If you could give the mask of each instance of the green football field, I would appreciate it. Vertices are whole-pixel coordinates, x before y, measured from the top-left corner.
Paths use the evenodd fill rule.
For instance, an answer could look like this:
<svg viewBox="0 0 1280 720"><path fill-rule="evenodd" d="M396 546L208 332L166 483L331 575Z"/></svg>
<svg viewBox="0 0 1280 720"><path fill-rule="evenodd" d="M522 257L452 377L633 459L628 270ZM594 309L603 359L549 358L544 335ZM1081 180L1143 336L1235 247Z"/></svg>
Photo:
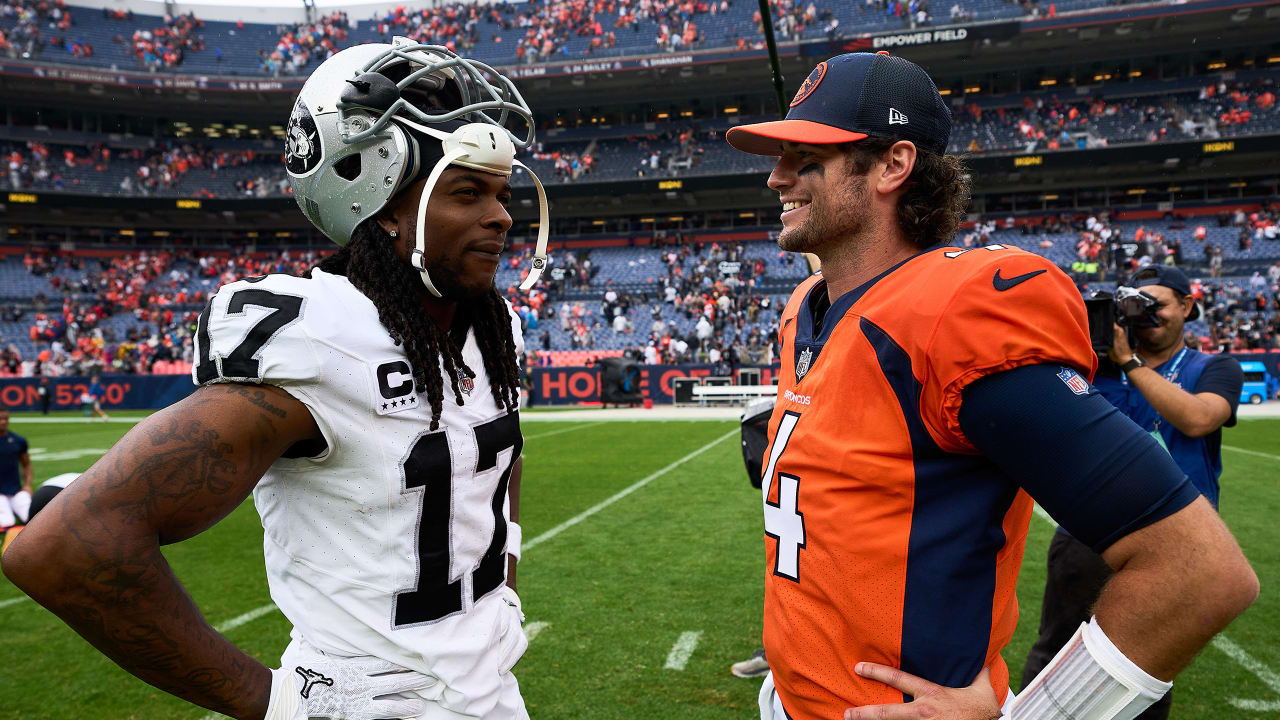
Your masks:
<svg viewBox="0 0 1280 720"><path fill-rule="evenodd" d="M669 422L564 421L546 413L524 423L526 459L521 507L526 548L518 577L532 643L516 672L534 720L592 719L753 718L759 681L733 678L727 668L756 649L761 631L762 525L759 494L748 485L741 459L736 421ZM1280 599L1274 589L1280 569L1280 420L1245 420L1224 435L1223 512L1263 583L1261 599L1177 680L1173 716L1178 720L1280 716ZM201 719L208 713L131 678L0 577L0 719ZM166 554L208 619L234 642L274 668L288 640L288 623L270 604L263 567L260 524L249 502L216 527L192 540L167 548ZM10 428L29 439L37 479L85 469L131 427L126 423L89 424L77 415L44 423L16 414ZM1051 524L1035 517L1019 589L1022 615L1017 634L1004 655L1017 679L1037 623Z"/></svg>

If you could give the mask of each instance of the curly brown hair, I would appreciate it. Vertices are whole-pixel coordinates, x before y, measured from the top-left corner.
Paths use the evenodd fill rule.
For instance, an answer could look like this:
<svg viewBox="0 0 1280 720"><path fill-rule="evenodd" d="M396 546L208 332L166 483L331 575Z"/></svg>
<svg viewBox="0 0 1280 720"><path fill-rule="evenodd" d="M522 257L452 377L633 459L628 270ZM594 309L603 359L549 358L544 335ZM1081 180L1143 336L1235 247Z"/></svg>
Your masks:
<svg viewBox="0 0 1280 720"><path fill-rule="evenodd" d="M897 203L899 225L909 240L921 249L950 242L957 230L969 205L971 192L971 179L961 159L954 155L942 155L917 147L915 164ZM851 162L850 172L860 175L867 173L875 161L882 158L898 140L873 137L869 137L861 141L842 144L842 148Z"/></svg>

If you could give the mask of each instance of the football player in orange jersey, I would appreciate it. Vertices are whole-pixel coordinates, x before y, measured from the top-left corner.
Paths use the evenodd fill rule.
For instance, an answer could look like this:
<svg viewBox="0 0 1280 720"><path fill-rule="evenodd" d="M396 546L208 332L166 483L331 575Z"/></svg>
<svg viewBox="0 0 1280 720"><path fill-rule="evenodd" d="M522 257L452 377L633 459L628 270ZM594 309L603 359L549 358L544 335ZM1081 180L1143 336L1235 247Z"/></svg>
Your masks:
<svg viewBox="0 0 1280 720"><path fill-rule="evenodd" d="M852 53L820 63L802 85L785 120L733 128L726 139L740 150L779 158L768 182L783 202L781 249L816 253L824 269L798 287L779 320L783 370L763 472L766 566L764 642L771 671L761 689L760 710L763 720L900 719L1130 720L1166 692L1174 677L1210 639L1251 604L1259 591L1256 576L1221 520L1156 442L1103 399L1089 382L1096 368L1082 298L1066 275L1043 257L998 245L968 250L947 247L968 203L968 178L959 160L947 154L951 115L925 71L888 53ZM1116 569L1091 619L1015 699L1001 652L1017 627L1016 582L1033 505L1033 499Z"/></svg>

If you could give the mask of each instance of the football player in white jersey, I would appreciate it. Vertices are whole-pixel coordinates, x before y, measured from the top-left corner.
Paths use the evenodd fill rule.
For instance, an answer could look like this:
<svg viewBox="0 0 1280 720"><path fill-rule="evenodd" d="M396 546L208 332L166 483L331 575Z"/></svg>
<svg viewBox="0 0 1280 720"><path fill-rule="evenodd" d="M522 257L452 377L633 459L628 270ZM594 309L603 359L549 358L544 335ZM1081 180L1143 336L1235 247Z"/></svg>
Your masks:
<svg viewBox="0 0 1280 720"><path fill-rule="evenodd" d="M158 688L238 719L389 718L517 720L528 717L511 669L527 646L513 567L519 555L518 492L521 443L518 415L520 325L492 282L512 219L507 212L515 148L532 142L532 114L512 84L491 69L442 49L398 38L393 43L356 46L327 59L305 83L290 119L286 163L297 201L311 222L342 247L306 277L268 275L223 285L199 317L193 378L199 387L190 397L146 419L53 501L14 543L5 557L4 573L125 669ZM237 507L251 491L261 517L271 597L294 627L280 667L272 670L238 649L207 625L160 553L160 546L199 534ZM535 177L542 215L530 287L545 265L546 200ZM527 130L522 140L505 127L513 117Z"/></svg>

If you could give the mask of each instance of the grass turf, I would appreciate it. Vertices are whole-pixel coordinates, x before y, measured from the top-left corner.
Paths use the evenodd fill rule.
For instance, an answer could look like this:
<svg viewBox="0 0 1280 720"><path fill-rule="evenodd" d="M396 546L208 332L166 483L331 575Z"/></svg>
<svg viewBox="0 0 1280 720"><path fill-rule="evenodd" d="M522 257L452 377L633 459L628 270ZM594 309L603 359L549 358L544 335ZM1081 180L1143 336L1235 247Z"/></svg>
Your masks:
<svg viewBox="0 0 1280 720"><path fill-rule="evenodd" d="M529 622L547 623L516 670L533 718L753 718L759 682L730 677L727 665L746 656L759 644L762 530L759 495L747 485L733 422L643 422L538 423L526 426L526 466L521 507L526 543L645 478L645 486L526 551L518 576ZM0 578L0 634L10 672L0 687L0 718L24 720L78 718L197 719L206 713L137 681L88 646L55 617L27 600L5 604L21 594ZM1280 669L1280 602L1267 590L1280 572L1280 489L1275 482L1280 451L1280 420L1252 420L1225 432L1222 512L1256 568L1265 590L1259 602L1225 634L1262 666ZM166 549L166 554L206 616L216 626L268 603L257 515L248 502L208 533ZM1208 648L1178 680L1173 717L1179 720L1280 716L1280 687L1271 686L1218 648ZM38 479L84 469L131 425L88 423L72 414L63 422L32 423L15 414L11 428L29 439ZM1050 524L1034 518L1018 592L1023 614L1017 634L1005 654L1016 680L1038 620ZM234 642L272 666L288 640L288 623L272 611L226 632ZM683 671L663 667L680 634L701 631L700 640ZM1231 701L1253 701L1252 710L1236 709ZM705 447L705 451L674 467L675 462Z"/></svg>

